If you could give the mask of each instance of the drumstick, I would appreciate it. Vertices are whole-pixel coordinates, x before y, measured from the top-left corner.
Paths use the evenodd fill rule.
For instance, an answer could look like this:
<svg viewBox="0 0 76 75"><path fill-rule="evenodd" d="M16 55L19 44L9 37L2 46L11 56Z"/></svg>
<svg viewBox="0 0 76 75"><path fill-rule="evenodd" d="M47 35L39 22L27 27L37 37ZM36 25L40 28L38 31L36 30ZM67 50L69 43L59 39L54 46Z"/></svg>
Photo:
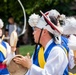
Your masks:
<svg viewBox="0 0 76 75"><path fill-rule="evenodd" d="M2 41L5 37L5 36L4 34L2 37Z"/></svg>
<svg viewBox="0 0 76 75"><path fill-rule="evenodd" d="M28 51L27 56L29 59L30 57L30 55Z"/></svg>

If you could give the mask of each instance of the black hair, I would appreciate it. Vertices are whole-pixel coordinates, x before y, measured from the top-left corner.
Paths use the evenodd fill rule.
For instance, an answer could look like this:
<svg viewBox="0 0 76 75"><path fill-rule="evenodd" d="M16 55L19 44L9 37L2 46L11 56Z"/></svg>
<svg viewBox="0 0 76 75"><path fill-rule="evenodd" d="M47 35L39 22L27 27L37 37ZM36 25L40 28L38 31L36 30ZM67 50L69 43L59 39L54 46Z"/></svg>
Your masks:
<svg viewBox="0 0 76 75"><path fill-rule="evenodd" d="M57 25L58 21L57 20L54 16L49 16L51 22L55 25Z"/></svg>
<svg viewBox="0 0 76 75"><path fill-rule="evenodd" d="M12 18L13 18L12 14L11 16L10 14L7 19Z"/></svg>

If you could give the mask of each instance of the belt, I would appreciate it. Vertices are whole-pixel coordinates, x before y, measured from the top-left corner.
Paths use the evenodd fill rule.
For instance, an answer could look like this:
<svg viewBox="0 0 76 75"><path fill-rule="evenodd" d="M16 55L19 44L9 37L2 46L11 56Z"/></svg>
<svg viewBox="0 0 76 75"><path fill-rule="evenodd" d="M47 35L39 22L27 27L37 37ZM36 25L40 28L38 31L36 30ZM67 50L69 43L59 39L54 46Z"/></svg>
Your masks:
<svg viewBox="0 0 76 75"><path fill-rule="evenodd" d="M2 69L6 68L6 64L4 64L0 63L0 69Z"/></svg>

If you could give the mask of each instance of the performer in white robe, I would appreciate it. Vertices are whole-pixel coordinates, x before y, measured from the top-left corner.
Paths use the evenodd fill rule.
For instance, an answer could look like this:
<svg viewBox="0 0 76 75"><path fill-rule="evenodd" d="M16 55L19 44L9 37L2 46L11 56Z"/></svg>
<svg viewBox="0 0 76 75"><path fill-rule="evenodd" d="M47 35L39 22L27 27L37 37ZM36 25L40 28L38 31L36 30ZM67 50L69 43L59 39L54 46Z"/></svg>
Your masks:
<svg viewBox="0 0 76 75"><path fill-rule="evenodd" d="M69 35L69 38L68 38L68 46L71 49L71 52L69 56L71 57L69 59L71 60L69 62L70 62L71 70L75 66L76 63L73 62L76 62L76 55L75 54L76 52L75 50L76 50L76 36L75 36L76 35L76 19L74 17L69 17L64 20L64 25L63 25L63 33L64 35ZM73 58L71 59L71 58ZM72 51L73 51L73 52ZM73 56L73 57L72 57Z"/></svg>
<svg viewBox="0 0 76 75"><path fill-rule="evenodd" d="M3 40L4 39L4 35L2 35L3 33L2 32L3 24L4 26L2 19L0 19L0 75L9 75L9 72L7 68L6 64L3 64L3 61L7 58L11 51L11 49L8 43Z"/></svg>
<svg viewBox="0 0 76 75"><path fill-rule="evenodd" d="M75 18L71 17L72 18L67 18L66 15L62 14L60 14L57 10L53 9L51 9L50 12L50 16L54 16L57 20L58 24L56 25L61 25L63 29L63 33L61 33L65 35L66 33L67 35L71 34L75 34L76 32L76 24L75 26L76 22ZM69 63L68 64L70 65L68 65L70 69L73 69L75 65L74 60L74 55L72 47L73 48L75 48L76 46L75 47L76 43L75 45L74 41L72 41L72 39L74 40L74 38L73 38L70 40L73 42L70 42L69 44L69 40L69 39L62 35L60 37L59 35L60 42L65 48L66 49L68 53L68 57ZM72 48L69 48L71 47L68 45L71 44Z"/></svg>
<svg viewBox="0 0 76 75"><path fill-rule="evenodd" d="M59 36L60 36L62 32L60 26L56 26L51 22L54 17L50 17L50 11L47 13L42 15L42 16L43 17L39 18L38 14L36 17L35 13L33 17L33 15L30 16L29 23L31 26L32 24L35 25L31 27L34 27L34 31L33 33L34 37L34 41L38 44L36 47L35 51L32 57L32 62L30 58L26 56L26 57L19 58L15 58L14 61L17 63L22 65L23 66L28 68L28 71L26 75L61 75L65 74L68 75L67 72L68 74L67 70L68 60L66 53L64 49L59 43ZM34 18L34 23L32 19L35 17L36 19L40 19L38 20L40 21L37 20L37 23L35 19ZM46 20L46 16L48 17Z"/></svg>

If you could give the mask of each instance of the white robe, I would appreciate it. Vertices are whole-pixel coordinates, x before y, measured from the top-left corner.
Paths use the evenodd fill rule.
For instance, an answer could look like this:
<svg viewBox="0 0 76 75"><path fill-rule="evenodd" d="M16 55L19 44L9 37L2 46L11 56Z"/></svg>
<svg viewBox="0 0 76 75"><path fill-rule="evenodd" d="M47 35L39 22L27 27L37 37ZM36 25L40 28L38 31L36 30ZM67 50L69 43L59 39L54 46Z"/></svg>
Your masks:
<svg viewBox="0 0 76 75"><path fill-rule="evenodd" d="M12 52L11 49L10 45L6 42L5 42L7 47L6 58L3 62L7 62L6 63L7 66L15 55L15 52Z"/></svg>
<svg viewBox="0 0 76 75"><path fill-rule="evenodd" d="M50 52L45 65L43 70L42 68L41 68L33 64L26 74L24 75L63 75L65 69L68 63L68 60L64 50L58 46L55 46L55 48L54 46ZM45 48L45 52L46 50L50 43L51 45L52 41L51 39L46 46Z"/></svg>
<svg viewBox="0 0 76 75"><path fill-rule="evenodd" d="M73 50L70 49L69 51L69 55L67 56L69 56L68 61L69 59L69 68L72 69L73 69L75 65L74 60L74 55Z"/></svg>

